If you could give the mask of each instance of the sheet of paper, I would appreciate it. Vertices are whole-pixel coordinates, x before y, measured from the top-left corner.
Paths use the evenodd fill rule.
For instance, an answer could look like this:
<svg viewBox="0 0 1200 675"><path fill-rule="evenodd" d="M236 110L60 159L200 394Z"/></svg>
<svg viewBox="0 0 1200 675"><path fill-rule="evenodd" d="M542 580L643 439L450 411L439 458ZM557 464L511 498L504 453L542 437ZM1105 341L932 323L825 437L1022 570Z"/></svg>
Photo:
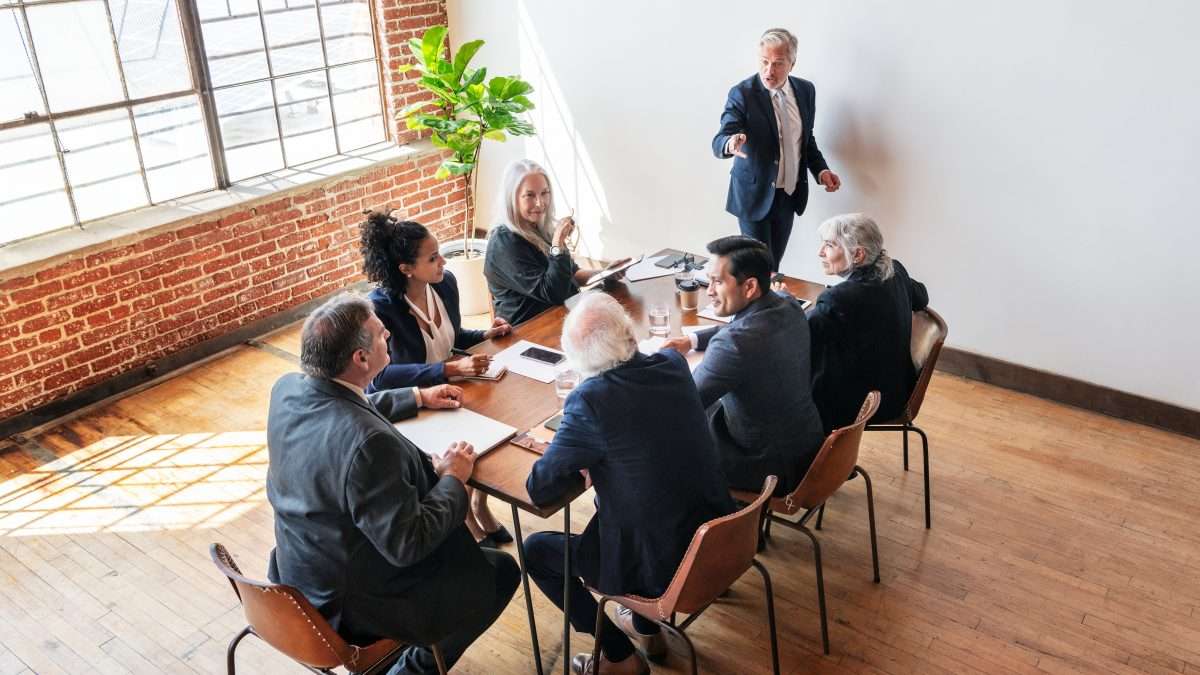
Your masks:
<svg viewBox="0 0 1200 675"><path fill-rule="evenodd" d="M665 338L656 336L652 336L642 340L638 344L638 349L642 354L651 355L661 350L665 341Z"/></svg>
<svg viewBox="0 0 1200 675"><path fill-rule="evenodd" d="M509 371L545 383L553 382L554 378L555 367L519 355L529 347L536 347L560 354L561 351L554 349L525 340L518 342L493 356L493 364L499 363L507 367Z"/></svg>
<svg viewBox="0 0 1200 675"><path fill-rule="evenodd" d="M628 282L634 282L654 278L673 275L677 269L673 268L665 268L659 267L655 264L668 256L654 256L643 260L627 270L625 275Z"/></svg>
<svg viewBox="0 0 1200 675"><path fill-rule="evenodd" d="M732 316L721 317L716 315L713 310L711 305L709 305L697 312L697 316L719 322L724 323L730 323Z"/></svg>
<svg viewBox="0 0 1200 675"><path fill-rule="evenodd" d="M471 444L477 454L482 454L506 441L516 433L515 428L464 408L450 409L426 409L422 408L416 417L396 423L397 430L427 454L433 457L440 457L453 441L465 441Z"/></svg>

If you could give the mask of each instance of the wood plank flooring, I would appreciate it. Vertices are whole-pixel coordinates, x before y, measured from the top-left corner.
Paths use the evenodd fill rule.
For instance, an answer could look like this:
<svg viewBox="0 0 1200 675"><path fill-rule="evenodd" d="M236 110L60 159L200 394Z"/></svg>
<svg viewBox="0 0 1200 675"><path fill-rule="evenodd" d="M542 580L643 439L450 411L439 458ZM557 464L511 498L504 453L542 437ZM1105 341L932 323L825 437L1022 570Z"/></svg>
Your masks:
<svg viewBox="0 0 1200 675"><path fill-rule="evenodd" d="M1200 442L939 373L935 376L920 419L932 441L934 529L923 529L919 441L914 436L913 471L902 471L898 433L867 433L860 461L875 477L882 583L872 584L863 481L849 482L829 503L822 539L833 655L821 655L811 551L802 535L777 526L763 560L773 575L785 673L1138 673L1200 675ZM226 543L249 575L262 578L273 541L271 512L264 495L266 401L273 380L296 367L300 327L293 326L261 340L272 349L244 346L149 388L34 433L0 440L0 673L221 673L228 640L245 624L236 598L207 556L210 542ZM764 673L770 670L761 582L751 572L691 630L705 673ZM459 662L455 673L532 673L525 607L519 592L500 620ZM239 649L239 673L305 672L252 638ZM534 589L538 628L548 667L560 669L560 613ZM683 647L671 641L672 656L654 672L686 672ZM526 534L561 524L522 517ZM577 529L592 512L586 496L574 508ZM590 648L590 636L575 635L572 651ZM508 509L493 500L493 511L512 528Z"/></svg>

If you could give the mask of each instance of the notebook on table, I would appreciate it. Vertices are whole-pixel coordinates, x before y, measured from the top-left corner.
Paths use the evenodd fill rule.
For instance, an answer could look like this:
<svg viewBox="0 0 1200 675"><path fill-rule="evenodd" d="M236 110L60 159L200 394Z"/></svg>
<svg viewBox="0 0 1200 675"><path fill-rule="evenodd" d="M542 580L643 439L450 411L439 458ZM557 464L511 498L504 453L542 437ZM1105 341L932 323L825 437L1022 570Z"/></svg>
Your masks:
<svg viewBox="0 0 1200 675"><path fill-rule="evenodd" d="M505 442L517 433L515 428L464 408L450 409L432 409L422 408L416 417L395 423L396 429L425 453L435 458L440 457L454 441L465 441L472 445L476 454L481 455Z"/></svg>

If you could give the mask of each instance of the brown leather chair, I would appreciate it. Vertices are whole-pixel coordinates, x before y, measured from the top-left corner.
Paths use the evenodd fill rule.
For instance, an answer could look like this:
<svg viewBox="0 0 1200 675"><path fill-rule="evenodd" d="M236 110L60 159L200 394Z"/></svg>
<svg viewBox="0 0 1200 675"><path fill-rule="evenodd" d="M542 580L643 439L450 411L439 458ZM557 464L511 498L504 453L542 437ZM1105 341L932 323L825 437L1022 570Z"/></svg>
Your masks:
<svg viewBox="0 0 1200 675"><path fill-rule="evenodd" d="M245 577L223 545L215 543L210 546L211 557L218 568L230 582L242 605L249 624L230 641L227 651L227 675L235 675L235 649L247 634L254 634L280 652L316 673L333 674L333 668L343 667L352 673L373 674L383 672L392 665L408 645L392 639L382 639L364 647L349 644L337 634L300 591L290 586L255 581ZM445 675L446 671L441 651L434 645L432 649L440 674Z"/></svg>
<svg viewBox="0 0 1200 675"><path fill-rule="evenodd" d="M903 458L905 471L909 470L909 432L914 431L921 437L923 457L925 516L925 528L931 528L930 465L927 436L925 432L914 424L924 398L938 358L948 333L947 325L941 316L929 307L921 311L913 313L912 334L910 345L911 356L918 373L918 377L912 393L900 417L885 422L866 425L866 431L899 431L903 433Z"/></svg>
<svg viewBox="0 0 1200 675"><path fill-rule="evenodd" d="M760 494L751 496L749 505L734 513L708 521L699 527L669 585L662 595L656 598L648 598L632 595L615 596L600 594L595 633L598 639L603 622L605 605L611 601L626 607L681 638L688 648L692 674L696 675L698 667L694 645L684 632L709 606L753 565L763 578L769 627L773 671L775 675L780 673L771 580L767 569L755 559L759 525L764 504L775 489L777 478L769 475ZM592 660L599 674L600 642L596 639ZM676 612L690 615L682 623L676 624Z"/></svg>
<svg viewBox="0 0 1200 675"><path fill-rule="evenodd" d="M764 545L770 534L770 523L774 521L800 531L810 539L813 547L823 649L825 654L830 653L820 545L814 534L806 526L812 516L823 512L825 502L849 479L862 475L866 485L874 580L880 582L872 484L869 474L857 464L861 438L866 421L876 412L881 397L877 390L868 393L853 424L834 430L826 439L800 484L787 496L771 499L763 513L762 534ZM731 493L737 499L744 502L754 498L754 494L735 490ZM794 515L802 510L804 514L794 523L773 514ZM820 516L816 528L820 528Z"/></svg>

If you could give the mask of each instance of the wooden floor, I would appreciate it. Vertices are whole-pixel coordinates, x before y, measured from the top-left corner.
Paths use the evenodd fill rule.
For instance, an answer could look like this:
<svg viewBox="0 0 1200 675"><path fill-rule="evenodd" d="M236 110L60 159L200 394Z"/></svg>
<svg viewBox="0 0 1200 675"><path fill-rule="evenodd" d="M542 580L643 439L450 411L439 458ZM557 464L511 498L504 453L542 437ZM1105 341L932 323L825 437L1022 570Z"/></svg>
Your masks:
<svg viewBox="0 0 1200 675"><path fill-rule="evenodd" d="M860 462L875 478L883 583L871 583L863 481L850 482L829 504L822 538L833 654L821 656L811 553L802 535L777 527L771 548L761 556L774 577L784 673L1200 673L1200 442L938 373L935 377L920 420L932 439L934 505L933 530L923 529L919 451L910 473L902 471L897 434L867 434ZM297 327L264 339L267 347L243 346L150 388L35 434L0 440L0 673L223 673L225 645L244 624L234 595L208 559L209 542L226 543L249 575L262 578L273 539L271 512L264 496L267 391L278 376L295 368L289 355L299 352ZM769 673L761 583L752 572L692 627L704 673ZM462 658L456 673L531 673L524 606L519 592L499 622ZM250 638L239 651L240 673L304 672ZM539 633L548 663L559 668L560 614L535 590ZM681 646L673 643L669 662L654 672L684 672ZM526 531L560 525L522 518ZM572 648L590 648L590 637L576 636ZM589 516L591 499L583 498L575 510Z"/></svg>

